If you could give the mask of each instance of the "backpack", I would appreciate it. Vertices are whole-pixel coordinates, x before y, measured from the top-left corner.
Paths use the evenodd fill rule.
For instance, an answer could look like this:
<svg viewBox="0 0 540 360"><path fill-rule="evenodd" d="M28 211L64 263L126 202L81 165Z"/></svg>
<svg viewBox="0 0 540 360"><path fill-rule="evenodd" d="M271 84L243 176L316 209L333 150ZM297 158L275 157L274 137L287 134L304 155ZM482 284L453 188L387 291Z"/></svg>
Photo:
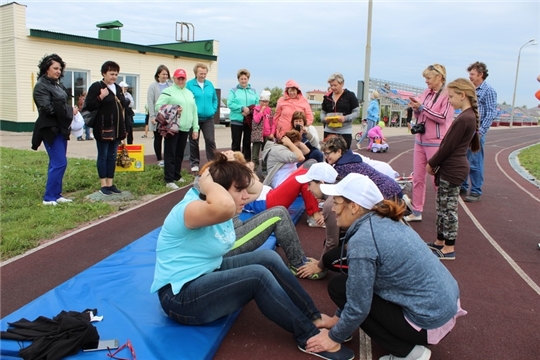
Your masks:
<svg viewBox="0 0 540 360"><path fill-rule="evenodd" d="M179 128L178 121L180 118L181 114L179 110L181 106L177 105L171 105L170 104L161 106L156 116L157 129L162 137L167 138L173 137L175 135L179 132Z"/></svg>

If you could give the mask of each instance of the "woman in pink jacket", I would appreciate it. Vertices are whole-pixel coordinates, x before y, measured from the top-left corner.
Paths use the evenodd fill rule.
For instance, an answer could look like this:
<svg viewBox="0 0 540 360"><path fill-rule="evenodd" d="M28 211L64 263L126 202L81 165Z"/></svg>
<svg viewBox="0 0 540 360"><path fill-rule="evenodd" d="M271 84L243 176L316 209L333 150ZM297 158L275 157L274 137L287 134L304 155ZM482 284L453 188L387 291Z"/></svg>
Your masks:
<svg viewBox="0 0 540 360"><path fill-rule="evenodd" d="M286 83L284 92L282 97L280 97L277 103L274 119L274 123L276 127L276 137L279 139L288 131L292 130L291 120L292 116L295 111L302 111L306 115L307 125L311 125L313 121L313 116L311 108L306 98L302 94L300 87L294 80L288 80Z"/></svg>
<svg viewBox="0 0 540 360"><path fill-rule="evenodd" d="M448 94L445 88L446 74L446 70L444 66L439 64L434 64L429 66L422 72L428 87L418 99L413 97L410 98L410 105L413 109L416 123L412 128L411 132L416 134L414 147L413 180L412 201L404 196L404 200L410 208L412 213L404 218L407 221L421 221L423 208L425 200L426 182L427 173L426 166L429 159L436 153L443 138L452 122L454 111L448 100ZM434 185L433 177L429 176L433 183Z"/></svg>

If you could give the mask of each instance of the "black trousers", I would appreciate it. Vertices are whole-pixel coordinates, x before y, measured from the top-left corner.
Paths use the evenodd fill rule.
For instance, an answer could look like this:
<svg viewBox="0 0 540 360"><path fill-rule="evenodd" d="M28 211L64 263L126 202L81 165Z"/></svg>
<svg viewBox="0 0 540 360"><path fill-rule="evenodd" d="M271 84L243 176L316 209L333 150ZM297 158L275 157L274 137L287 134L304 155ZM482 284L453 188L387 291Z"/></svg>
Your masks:
<svg viewBox="0 0 540 360"><path fill-rule="evenodd" d="M324 139L325 139L330 135L338 135L342 136L344 140L345 140L347 145L347 149L349 149L351 148L352 140L352 134L337 134L331 133L324 131L323 134Z"/></svg>
<svg viewBox="0 0 540 360"><path fill-rule="evenodd" d="M234 151L241 151L245 157L246 161L251 161L251 128L246 124L239 125L235 125L231 123L230 127L231 129L231 139L232 137L231 150Z"/></svg>
<svg viewBox="0 0 540 360"><path fill-rule="evenodd" d="M160 132L156 130L156 131L152 132L154 133L154 138L153 145L157 161L161 161L162 159L162 148L163 138L160 134Z"/></svg>
<svg viewBox="0 0 540 360"><path fill-rule="evenodd" d="M341 252L342 247L340 245L330 250L323 255L323 264L326 269L333 271L347 273L348 271L347 257L347 253L346 248Z"/></svg>
<svg viewBox="0 0 540 360"><path fill-rule="evenodd" d="M427 331L424 329L418 331L409 324L404 317L403 310L399 305L389 302L381 298L374 293L369 314L360 326L368 336L384 348L393 355L399 357L406 357L416 345L427 345ZM349 275L343 274L339 274L331 279L328 285L328 289L329 295L333 302L342 310L347 302L346 293L346 282Z"/></svg>
<svg viewBox="0 0 540 360"><path fill-rule="evenodd" d="M169 138L165 138L164 145L164 174L165 182L168 183L175 181L180 180L181 176L181 165L183 160L185 147L186 147L189 132L185 132L179 131L180 132Z"/></svg>

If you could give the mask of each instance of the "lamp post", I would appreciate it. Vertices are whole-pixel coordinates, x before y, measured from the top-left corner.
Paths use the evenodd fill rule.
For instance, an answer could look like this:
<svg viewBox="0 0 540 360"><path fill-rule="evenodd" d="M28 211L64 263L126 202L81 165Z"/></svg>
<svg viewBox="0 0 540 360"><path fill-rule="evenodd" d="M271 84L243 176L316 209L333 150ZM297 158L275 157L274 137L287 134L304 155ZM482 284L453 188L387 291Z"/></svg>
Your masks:
<svg viewBox="0 0 540 360"><path fill-rule="evenodd" d="M515 82L513 95L512 106L510 122L509 126L512 127L513 125L515 103L515 101L517 86L519 67L521 50L525 47L529 45L537 45L537 42L534 40L536 39L532 39L520 47L518 54L518 56L516 72Z"/></svg>
<svg viewBox="0 0 540 360"><path fill-rule="evenodd" d="M368 7L367 37L366 45L365 60L364 83L364 90L362 110L361 119L367 118L367 109L369 102L370 76L370 70L371 48L371 33L372 17L372 13L373 1L369 0Z"/></svg>

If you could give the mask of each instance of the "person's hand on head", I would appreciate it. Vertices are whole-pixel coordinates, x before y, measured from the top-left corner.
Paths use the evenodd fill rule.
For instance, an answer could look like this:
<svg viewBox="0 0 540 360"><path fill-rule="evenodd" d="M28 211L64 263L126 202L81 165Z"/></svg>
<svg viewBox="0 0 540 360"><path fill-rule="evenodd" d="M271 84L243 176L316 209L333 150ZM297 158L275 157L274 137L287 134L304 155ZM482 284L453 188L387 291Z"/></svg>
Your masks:
<svg viewBox="0 0 540 360"><path fill-rule="evenodd" d="M230 150L228 150L221 153L226 156L228 161L236 161L236 159L234 155L234 151Z"/></svg>
<svg viewBox="0 0 540 360"><path fill-rule="evenodd" d="M283 136L281 139L281 140L283 144L284 145L289 147L289 146L293 145L292 141L286 136Z"/></svg>
<svg viewBox="0 0 540 360"><path fill-rule="evenodd" d="M212 185L214 182L208 168L200 175L199 180L199 182L198 180L200 191L201 189L201 193L206 194L207 192L208 187Z"/></svg>

